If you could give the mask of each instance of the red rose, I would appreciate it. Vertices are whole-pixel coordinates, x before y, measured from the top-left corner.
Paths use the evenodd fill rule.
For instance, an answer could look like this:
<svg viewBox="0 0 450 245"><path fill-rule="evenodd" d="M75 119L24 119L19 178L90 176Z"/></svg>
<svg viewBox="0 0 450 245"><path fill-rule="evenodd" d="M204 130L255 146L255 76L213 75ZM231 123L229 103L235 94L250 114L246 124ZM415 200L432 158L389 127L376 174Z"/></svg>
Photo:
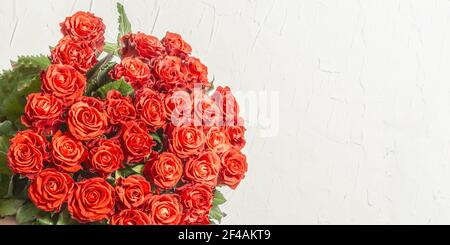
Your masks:
<svg viewBox="0 0 450 245"><path fill-rule="evenodd" d="M162 43L165 47L169 55L184 57L188 55L192 52L192 49L190 45L184 41L180 35L175 33L167 32L165 37L162 39Z"/></svg>
<svg viewBox="0 0 450 245"><path fill-rule="evenodd" d="M139 210L130 209L126 209L124 210L123 210L111 217L110 224L113 225L150 225L151 221L148 215L145 213Z"/></svg>
<svg viewBox="0 0 450 245"><path fill-rule="evenodd" d="M69 131L71 132L73 136L82 141L89 140L93 139L99 136L103 135L107 127L107 117L104 111L101 107L90 104L84 101L78 101L72 105L68 112L67 122ZM91 97L91 100L101 103L97 100Z"/></svg>
<svg viewBox="0 0 450 245"><path fill-rule="evenodd" d="M182 90L178 90L171 93L166 94L165 101L166 119L171 121L173 125L178 126L189 121L192 117L192 103L191 96L187 92Z"/></svg>
<svg viewBox="0 0 450 245"><path fill-rule="evenodd" d="M52 138L52 154L55 167L56 166L60 169L67 172L74 173L78 171L82 168L82 163L86 159L88 154L82 143L72 136L71 134L58 131Z"/></svg>
<svg viewBox="0 0 450 245"><path fill-rule="evenodd" d="M150 218L152 224L159 225L175 225L179 224L181 220L182 208L177 195L171 194L163 194L161 195L155 195L150 198L147 206L145 210L149 214Z"/></svg>
<svg viewBox="0 0 450 245"><path fill-rule="evenodd" d="M216 104L207 94L202 93L196 93L195 90L193 94L194 114L194 123L198 126L204 125L207 126L212 126L219 125L221 118L221 113L219 108Z"/></svg>
<svg viewBox="0 0 450 245"><path fill-rule="evenodd" d="M158 89L165 90L163 91L171 90L178 87L185 87L185 74L186 72L181 60L179 57L171 56L166 56L162 58L156 59L153 63L154 67L153 70L155 78L161 81L157 83Z"/></svg>
<svg viewBox="0 0 450 245"><path fill-rule="evenodd" d="M65 21L60 24L63 35L67 35L75 41L80 42L86 42L95 47L100 51L103 49L104 41L105 26L101 18L97 17L90 13L81 11L77 11L73 16L66 17Z"/></svg>
<svg viewBox="0 0 450 245"><path fill-rule="evenodd" d="M184 212L181 223L183 225L209 225L210 221L208 216L209 214L209 210L201 209L191 209Z"/></svg>
<svg viewBox="0 0 450 245"><path fill-rule="evenodd" d="M79 71L85 73L97 63L96 53L94 49L89 44L82 42L77 42L67 37L60 40L56 47L51 51L51 59L53 64L60 64L69 65L73 67Z"/></svg>
<svg viewBox="0 0 450 245"><path fill-rule="evenodd" d="M149 88L145 88L136 92L136 96L135 103L137 112L140 116L143 121L148 125L151 131L155 131L165 125L166 119L166 114L162 97L162 95Z"/></svg>
<svg viewBox="0 0 450 245"><path fill-rule="evenodd" d="M23 131L19 131L14 137L10 139L10 146L8 150L7 156L8 164L9 168L16 174L24 175L31 179L35 177L33 176L38 173L43 169L44 163L48 158L47 146L48 144L45 138L39 134L36 133L31 130L27 130Z"/></svg>
<svg viewBox="0 0 450 245"><path fill-rule="evenodd" d="M101 178L92 178L81 181L75 184L74 188L69 197L68 202L68 208L69 212L74 219L81 223L85 223L97 221L104 219L109 218L114 211L115 197L113 187L105 180Z"/></svg>
<svg viewBox="0 0 450 245"><path fill-rule="evenodd" d="M205 151L198 156L192 158L185 164L185 179L198 183L202 183L207 185L212 186L216 185L219 172L220 168L220 158L214 152L210 151Z"/></svg>
<svg viewBox="0 0 450 245"><path fill-rule="evenodd" d="M151 190L151 185L143 176L139 175L131 175L124 179L120 177L116 180L115 192L116 191L118 201L123 209L137 209L141 207L152 195Z"/></svg>
<svg viewBox="0 0 450 245"><path fill-rule="evenodd" d="M245 145L246 142L244 137L245 129L243 126L231 125L233 126L227 126L226 129L226 134L229 141L233 146L239 149L242 149Z"/></svg>
<svg viewBox="0 0 450 245"><path fill-rule="evenodd" d="M216 90L212 96L212 97L220 109L222 113L224 122L225 122L225 125L238 125L239 106L236 100L229 87L223 87L219 86Z"/></svg>
<svg viewBox="0 0 450 245"><path fill-rule="evenodd" d="M111 90L107 93L106 104L106 113L108 117L110 125L117 125L123 123L127 121L134 120L136 117L136 111L134 107L130 98L121 96L121 93L115 90Z"/></svg>
<svg viewBox="0 0 450 245"><path fill-rule="evenodd" d="M224 127L211 127L207 133L206 136L206 143L207 147L216 153L221 154L229 149L231 146Z"/></svg>
<svg viewBox="0 0 450 245"><path fill-rule="evenodd" d="M37 132L44 132L45 134L52 135L59 127L62 122L63 105L62 101L53 95L49 94L34 93L27 95L27 102L24 110L24 114L21 118L21 121L25 126L34 128Z"/></svg>
<svg viewBox="0 0 450 245"><path fill-rule="evenodd" d="M178 189L180 199L184 209L199 209L210 210L212 207L213 199L213 195L212 191L211 186L203 184L188 184L183 186Z"/></svg>
<svg viewBox="0 0 450 245"><path fill-rule="evenodd" d="M161 56L165 51L165 49L161 42L155 37L138 32L139 33L133 34L130 33L123 36L120 40L123 45L121 52L121 56L124 57L135 56L139 56L147 59L151 59L155 57Z"/></svg>
<svg viewBox="0 0 450 245"><path fill-rule="evenodd" d="M187 158L191 156L200 154L203 151L205 142L205 136L202 130L192 126L181 126L179 127L175 127L172 131L170 135L169 141L170 145L169 145L171 152L175 153L179 157L183 159Z"/></svg>
<svg viewBox="0 0 450 245"><path fill-rule="evenodd" d="M174 187L178 182L180 180L183 173L183 167L182 162L174 153L164 152L158 156L158 158L150 160L151 161L147 162L145 168L148 169L148 177L154 184L160 188L164 189L168 189Z"/></svg>
<svg viewBox="0 0 450 245"><path fill-rule="evenodd" d="M121 63L116 65L110 73L111 77L116 80L124 77L125 81L129 83L136 90L150 83L151 81L151 76L150 69L147 64L138 58L126 57L121 60Z"/></svg>
<svg viewBox="0 0 450 245"><path fill-rule="evenodd" d="M110 174L120 168L124 159L124 154L122 150L120 145L120 141L116 139L99 139L101 140L96 140L94 146L90 150L89 159L89 163L90 171L97 173L103 176Z"/></svg>
<svg viewBox="0 0 450 245"><path fill-rule="evenodd" d="M246 156L241 153L238 149L232 148L224 153L221 158L221 169L219 179L219 183L227 184L230 188L235 189L243 178L244 178L248 168L246 160Z"/></svg>
<svg viewBox="0 0 450 245"><path fill-rule="evenodd" d="M86 78L80 73L71 66L58 64L53 64L48 67L46 71L41 74L42 85L41 88L44 92L50 93L57 97L61 99L67 104L71 104L76 99L83 95L86 84Z"/></svg>
<svg viewBox="0 0 450 245"><path fill-rule="evenodd" d="M126 162L131 163L137 163L144 160L152 152L152 148L155 144L152 138L147 131L145 125L141 122L129 121L124 124L124 130L122 136L122 141L123 145L126 155Z"/></svg>
<svg viewBox="0 0 450 245"><path fill-rule="evenodd" d="M187 61L187 65L189 73L189 80L193 83L198 83L203 86L207 88L211 87L211 85L208 80L208 68L203 64L201 62L198 58L190 57L189 57Z"/></svg>
<svg viewBox="0 0 450 245"><path fill-rule="evenodd" d="M48 168L37 174L35 179L32 181L30 186L28 190L28 195L30 199L35 205L39 209L49 212L53 212L54 211L59 212L63 203L67 201L69 194L73 187L74 183L73 179L67 174L59 172L52 168Z"/></svg>

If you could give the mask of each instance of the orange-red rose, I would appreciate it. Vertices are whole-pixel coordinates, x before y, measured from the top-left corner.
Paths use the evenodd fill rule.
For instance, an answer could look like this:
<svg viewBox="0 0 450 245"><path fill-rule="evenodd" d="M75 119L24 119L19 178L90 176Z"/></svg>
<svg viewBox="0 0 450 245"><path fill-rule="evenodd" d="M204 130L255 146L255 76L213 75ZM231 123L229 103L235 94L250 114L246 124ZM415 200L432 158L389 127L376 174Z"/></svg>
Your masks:
<svg viewBox="0 0 450 245"><path fill-rule="evenodd" d="M182 207L178 199L178 196L174 194L163 194L161 195L155 195L151 197L146 207L145 211L149 213L150 219L152 224L159 225L176 225L180 223L181 219L182 211Z"/></svg>
<svg viewBox="0 0 450 245"><path fill-rule="evenodd" d="M202 86L207 88L211 87L211 85L208 80L208 68L203 64L201 62L198 58L193 57L189 57L187 61L187 65L189 73L189 79L191 83L197 83Z"/></svg>
<svg viewBox="0 0 450 245"><path fill-rule="evenodd" d="M73 16L66 17L65 21L60 24L62 33L71 37L74 41L81 42L86 42L90 44L100 50L102 50L104 42L104 38L105 26L101 18L97 17L92 14L88 12L79 11L72 15Z"/></svg>
<svg viewBox="0 0 450 245"><path fill-rule="evenodd" d="M35 205L39 209L49 212L53 212L54 211L59 212L63 204L67 201L69 194L73 188L74 182L72 178L67 174L59 172L52 168L48 168L39 173L34 180L32 180L31 184L28 190L28 195L30 199Z"/></svg>
<svg viewBox="0 0 450 245"><path fill-rule="evenodd" d="M167 32L165 37L162 39L162 43L165 47L169 55L179 56L181 57L185 57L191 53L192 49L190 45L184 41L180 35L175 33Z"/></svg>
<svg viewBox="0 0 450 245"><path fill-rule="evenodd" d="M125 209L115 214L115 215L111 217L110 224L113 225L150 225L151 221L148 215L144 212L139 210L133 209Z"/></svg>
<svg viewBox="0 0 450 245"><path fill-rule="evenodd" d="M64 101L66 105L73 103L73 101L83 95L86 84L86 78L80 73L72 67L67 65L57 64L53 64L48 67L46 71L41 74L42 85L41 88L44 92L50 93Z"/></svg>
<svg viewBox="0 0 450 245"><path fill-rule="evenodd" d="M82 141L95 139L97 137L103 135L107 127L107 117L102 107L100 106L102 103L96 99L90 98L91 101L95 101L95 103L89 103L86 101L78 101L72 105L68 112L67 122L69 130L73 136Z"/></svg>
<svg viewBox="0 0 450 245"><path fill-rule="evenodd" d="M191 126L179 126L181 127L176 127L172 130L169 141L170 145L170 150L174 153L179 157L183 159L196 155L200 154L204 150L205 140L205 136L202 130L198 128Z"/></svg>
<svg viewBox="0 0 450 245"><path fill-rule="evenodd" d="M193 95L194 115L194 123L199 126L203 125L208 126L212 126L219 125L221 118L221 113L219 108L215 102L207 94L203 93L195 93L195 90Z"/></svg>
<svg viewBox="0 0 450 245"><path fill-rule="evenodd" d="M82 143L71 135L70 133L63 133L59 130L52 138L52 153L54 165L58 167L58 169L71 173L77 172L82 168L82 164L86 158L87 158L88 154Z"/></svg>
<svg viewBox="0 0 450 245"><path fill-rule="evenodd" d="M101 176L105 176L112 173L121 167L124 159L124 154L120 145L120 141L116 139L100 139L95 142L94 146L90 149L89 156L89 171L100 174Z"/></svg>
<svg viewBox="0 0 450 245"><path fill-rule="evenodd" d="M185 211L182 218L181 224L184 225L206 225L210 224L210 221L208 216L209 214L209 210L203 209L190 209L186 211Z"/></svg>
<svg viewBox="0 0 450 245"><path fill-rule="evenodd" d="M97 63L96 53L93 47L87 43L81 42L77 42L68 37L67 37L60 40L56 47L52 50L51 55L51 59L53 64L62 64L69 65L73 67L79 71L85 73Z"/></svg>
<svg viewBox="0 0 450 245"><path fill-rule="evenodd" d="M114 213L115 196L113 187L105 180L101 178L90 178L76 183L68 201L68 208L69 212L74 219L81 223L84 223L98 221L109 218Z"/></svg>
<svg viewBox="0 0 450 245"><path fill-rule="evenodd" d="M107 93L107 97L105 102L106 108L106 113L108 117L110 125L117 125L123 123L127 121L134 120L136 117L136 111L134 106L130 98L122 96L121 93L115 90L111 90Z"/></svg>
<svg viewBox="0 0 450 245"><path fill-rule="evenodd" d="M166 120L166 113L163 101L163 96L153 90L148 88L143 88L145 89L139 90L136 94L135 103L137 112L140 116L142 120L146 123L151 131L154 131L161 127L165 124Z"/></svg>
<svg viewBox="0 0 450 245"><path fill-rule="evenodd" d="M11 170L16 174L25 175L31 179L35 177L33 176L38 173L42 170L44 166L44 162L48 159L48 144L45 138L39 134L31 130L17 132L17 133L10 141L10 146L7 155L8 165Z"/></svg>
<svg viewBox="0 0 450 245"><path fill-rule="evenodd" d="M221 167L219 179L219 182L228 185L230 188L235 189L243 178L244 178L247 171L248 166L247 165L246 156L242 154L239 150L235 148L231 148L221 156Z"/></svg>
<svg viewBox="0 0 450 245"><path fill-rule="evenodd" d="M232 125L226 127L226 134L229 141L233 146L239 149L242 149L245 145L246 142L244 136L245 130L244 126Z"/></svg>
<svg viewBox="0 0 450 245"><path fill-rule="evenodd" d="M175 186L181 178L183 171L183 167L182 162L175 154L167 152L163 152L165 153L160 154L157 158L153 159L146 163L146 173L148 173L148 177L154 184L160 188L165 189L171 188Z"/></svg>
<svg viewBox="0 0 450 245"><path fill-rule="evenodd" d="M155 144L152 137L148 133L144 123L140 122L133 121L129 121L124 124L124 130L122 136L122 142L123 146L126 156L126 163L137 163L143 161L152 152L152 148Z"/></svg>
<svg viewBox="0 0 450 245"><path fill-rule="evenodd" d="M217 182L217 178L219 173L220 167L220 159L217 154L211 151L203 151L199 156L190 158L185 166L185 175L184 177L188 180L198 183L205 184L209 186L215 186Z"/></svg>
<svg viewBox="0 0 450 245"><path fill-rule="evenodd" d="M134 89L138 89L146 85L151 82L151 74L150 69L147 64L142 61L141 59L132 57L127 57L122 59L120 64L116 65L110 74L113 79L119 79L123 77Z"/></svg>
<svg viewBox="0 0 450 245"><path fill-rule="evenodd" d="M158 89L165 91L169 91L175 88L180 87L184 87L185 85L186 71L184 67L180 58L175 56L165 56L165 57L157 59L153 62L154 67L153 68L154 77L160 81L156 84Z"/></svg>
<svg viewBox="0 0 450 245"><path fill-rule="evenodd" d="M24 110L24 114L21 118L21 121L25 126L34 128L37 132L44 132L44 134L51 135L56 131L62 122L63 104L61 100L51 94L33 93L27 96L27 102Z"/></svg>
<svg viewBox="0 0 450 245"><path fill-rule="evenodd" d="M223 120L224 125L239 125L238 114L239 116L239 106L236 100L229 87L223 87L219 86L216 90L212 96L212 97L220 109L223 116L222 120Z"/></svg>
<svg viewBox="0 0 450 245"><path fill-rule="evenodd" d="M123 46L121 53L122 57L139 56L147 59L151 59L158 56L162 55L165 51L165 49L161 42L155 37L139 32L135 34L130 33L125 35L120 39Z"/></svg>
<svg viewBox="0 0 450 245"><path fill-rule="evenodd" d="M211 127L208 131L206 135L206 143L207 147L216 153L221 154L229 149L231 146L229 142L229 138L227 136L226 131L224 127Z"/></svg>
<svg viewBox="0 0 450 245"><path fill-rule="evenodd" d="M213 197L211 186L203 184L188 184L178 189L180 198L182 204L185 209L201 209L208 210L212 207Z"/></svg>
<svg viewBox="0 0 450 245"><path fill-rule="evenodd" d="M189 121L192 117L192 100L190 94L182 90L178 90L171 93L167 93L165 99L166 119L170 121L173 125L178 126Z"/></svg>
<svg viewBox="0 0 450 245"><path fill-rule="evenodd" d="M120 177L116 180L116 185L115 189L120 206L124 209L137 209L142 207L151 196L152 195L151 190L151 185L143 176L139 175L131 175L124 179Z"/></svg>

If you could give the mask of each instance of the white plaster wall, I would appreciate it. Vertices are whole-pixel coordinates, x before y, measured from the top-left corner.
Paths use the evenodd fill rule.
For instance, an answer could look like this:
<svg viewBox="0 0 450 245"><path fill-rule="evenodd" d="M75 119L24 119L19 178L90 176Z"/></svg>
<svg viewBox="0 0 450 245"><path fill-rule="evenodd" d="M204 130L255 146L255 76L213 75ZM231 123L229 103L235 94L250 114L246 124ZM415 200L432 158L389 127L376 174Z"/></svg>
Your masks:
<svg viewBox="0 0 450 245"><path fill-rule="evenodd" d="M223 210L229 215L223 221L228 224L450 224L450 2L446 0L278 0L246 0L160 1L128 0L123 2L134 29L162 37L167 30L179 33L193 46L194 53L206 63L217 84L228 85L236 91L266 91L279 93L279 131L274 137L263 137L260 126L250 127L247 132L248 144L245 150L249 163L249 173L236 192L226 192L228 201ZM114 40L117 34L115 1L62 0L2 0L0 11L0 69L8 68L9 60L21 54L48 53L48 45L54 45L60 37L58 23L76 10L89 10L103 18L107 26L107 39Z"/></svg>

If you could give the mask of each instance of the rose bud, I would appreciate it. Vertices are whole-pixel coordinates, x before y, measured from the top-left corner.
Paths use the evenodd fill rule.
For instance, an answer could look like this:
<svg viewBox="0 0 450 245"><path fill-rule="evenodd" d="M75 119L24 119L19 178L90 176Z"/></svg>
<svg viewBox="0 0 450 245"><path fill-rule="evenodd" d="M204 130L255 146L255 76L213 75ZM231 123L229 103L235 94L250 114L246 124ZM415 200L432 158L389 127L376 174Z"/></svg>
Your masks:
<svg viewBox="0 0 450 245"><path fill-rule="evenodd" d="M142 211L133 209L125 209L116 214L111 217L110 224L113 225L150 225L151 221L148 215Z"/></svg>
<svg viewBox="0 0 450 245"><path fill-rule="evenodd" d="M210 186L215 186L217 182L217 178L219 173L220 167L220 158L214 152L210 151L205 151L198 156L192 158L188 160L185 166L185 178L196 183L201 183Z"/></svg>
<svg viewBox="0 0 450 245"><path fill-rule="evenodd" d="M165 152L161 154L156 158L151 160L146 163L144 173L148 173L147 177L157 186L160 188L165 189L173 188L178 182L180 180L183 173L183 167L182 162L174 153Z"/></svg>
<svg viewBox="0 0 450 245"><path fill-rule="evenodd" d="M44 161L48 160L48 143L44 137L37 133L31 130L27 130L23 131L19 131L14 137L10 139L10 146L8 150L7 157L8 165L12 172L16 174L20 174L26 176L31 179L38 173L42 170L44 166Z"/></svg>
<svg viewBox="0 0 450 245"><path fill-rule="evenodd" d="M81 223L85 223L104 220L108 218L114 213L115 197L113 187L105 180L101 178L89 178L91 179L86 179L75 184L74 188L69 197L68 202L68 211L74 219Z"/></svg>
<svg viewBox="0 0 450 245"><path fill-rule="evenodd" d="M247 165L246 156L241 153L237 148L231 148L221 156L221 168L219 178L219 183L228 185L230 188L235 189L243 178L244 178L247 171L248 166Z"/></svg>
<svg viewBox="0 0 450 245"><path fill-rule="evenodd" d="M70 173L74 173L82 169L82 164L87 158L88 154L82 143L74 137L68 132L64 133L58 131L52 138L52 153L54 165L59 169Z"/></svg>
<svg viewBox="0 0 450 245"><path fill-rule="evenodd" d="M94 47L101 52L103 48L104 40L105 26L101 18L97 17L92 14L88 12L78 11L74 15L67 17L64 22L60 23L62 35L69 35L71 39L78 42L85 42Z"/></svg>
<svg viewBox="0 0 450 245"><path fill-rule="evenodd" d="M150 217L151 223L157 225L176 225L180 224L182 212L182 207L178 199L178 196L174 194L164 194L160 195L155 195L150 198L146 207L145 212L149 213Z"/></svg>
<svg viewBox="0 0 450 245"><path fill-rule="evenodd" d="M38 208L47 212L59 212L63 203L67 201L69 194L73 187L74 183L73 179L67 174L59 172L52 168L48 168L37 174L36 178L31 181L31 184L28 190L28 195L30 199L35 205Z"/></svg>

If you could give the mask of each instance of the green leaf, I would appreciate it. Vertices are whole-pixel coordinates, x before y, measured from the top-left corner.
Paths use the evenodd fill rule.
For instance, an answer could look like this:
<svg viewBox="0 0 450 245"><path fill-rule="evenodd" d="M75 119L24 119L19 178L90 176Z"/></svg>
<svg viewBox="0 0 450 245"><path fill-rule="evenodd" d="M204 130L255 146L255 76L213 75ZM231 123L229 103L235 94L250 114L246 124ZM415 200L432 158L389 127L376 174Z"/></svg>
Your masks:
<svg viewBox="0 0 450 245"><path fill-rule="evenodd" d="M51 63L51 62L48 56L44 55L40 54L42 55L19 56L18 57L17 61L13 61L11 62L13 67L18 66L27 66L34 67L42 69L46 69Z"/></svg>
<svg viewBox="0 0 450 245"><path fill-rule="evenodd" d="M0 197L4 197L8 195L9 189L10 181L12 177L8 175L2 174L0 174Z"/></svg>
<svg viewBox="0 0 450 245"><path fill-rule="evenodd" d="M72 219L67 209L64 209L59 213L58 218L56 225L73 225L78 224L78 222Z"/></svg>
<svg viewBox="0 0 450 245"><path fill-rule="evenodd" d="M24 202L23 200L11 199L0 199L0 217L11 216L16 214L19 208L23 203Z"/></svg>
<svg viewBox="0 0 450 245"><path fill-rule="evenodd" d="M4 136L2 135L9 136L13 136L15 134L15 130L14 125L11 121L7 120L6 121L0 122L0 136Z"/></svg>
<svg viewBox="0 0 450 245"><path fill-rule="evenodd" d="M112 81L111 77L109 75L110 70L112 70L116 64L115 62L111 62L112 57L113 59L113 54L108 54L103 58L91 69L86 74L88 81L86 92L87 95L91 95L92 92L96 90L100 87Z"/></svg>
<svg viewBox="0 0 450 245"><path fill-rule="evenodd" d="M213 206L210 211L209 216L210 219L216 220L220 223L224 215L223 213L218 206Z"/></svg>
<svg viewBox="0 0 450 245"><path fill-rule="evenodd" d="M9 147L9 137L5 135L1 136L0 137L0 173L2 174L9 175L7 176L11 175L11 171L8 166L7 161L7 154Z"/></svg>
<svg viewBox="0 0 450 245"><path fill-rule="evenodd" d="M36 215L36 221L32 224L41 225L55 225L55 221L50 213L44 212L41 211L40 213Z"/></svg>
<svg viewBox="0 0 450 245"><path fill-rule="evenodd" d="M123 96L127 96L132 94L135 92L134 91L130 84L129 84L122 79L120 79L113 82L108 83L104 85L95 91L95 94L103 98L106 98L107 94L110 90L115 90L120 92Z"/></svg>
<svg viewBox="0 0 450 245"><path fill-rule="evenodd" d="M22 224L29 223L35 220L42 211L37 208L32 202L27 202L17 210L16 217L16 223L18 224Z"/></svg>
<svg viewBox="0 0 450 245"><path fill-rule="evenodd" d="M18 199L26 200L28 197L28 190L30 182L26 177L23 177L17 174L13 176L12 181L12 196L13 196Z"/></svg>
<svg viewBox="0 0 450 245"><path fill-rule="evenodd" d="M118 55L119 47L117 44L113 43L106 42L104 46L103 51L109 54L112 54L116 56Z"/></svg>
<svg viewBox="0 0 450 245"><path fill-rule="evenodd" d="M120 38L126 34L132 32L131 25L125 12L123 4L117 3L117 8L119 15L119 20L118 18L119 25L118 44L120 39Z"/></svg>
<svg viewBox="0 0 450 245"><path fill-rule="evenodd" d="M142 174L143 172L144 166L146 165L142 164L137 164L139 165L136 165L131 168L134 172L138 174Z"/></svg>
<svg viewBox="0 0 450 245"><path fill-rule="evenodd" d="M216 206L220 205L226 202L226 200L222 193L217 189L216 189L214 193L213 205Z"/></svg>

